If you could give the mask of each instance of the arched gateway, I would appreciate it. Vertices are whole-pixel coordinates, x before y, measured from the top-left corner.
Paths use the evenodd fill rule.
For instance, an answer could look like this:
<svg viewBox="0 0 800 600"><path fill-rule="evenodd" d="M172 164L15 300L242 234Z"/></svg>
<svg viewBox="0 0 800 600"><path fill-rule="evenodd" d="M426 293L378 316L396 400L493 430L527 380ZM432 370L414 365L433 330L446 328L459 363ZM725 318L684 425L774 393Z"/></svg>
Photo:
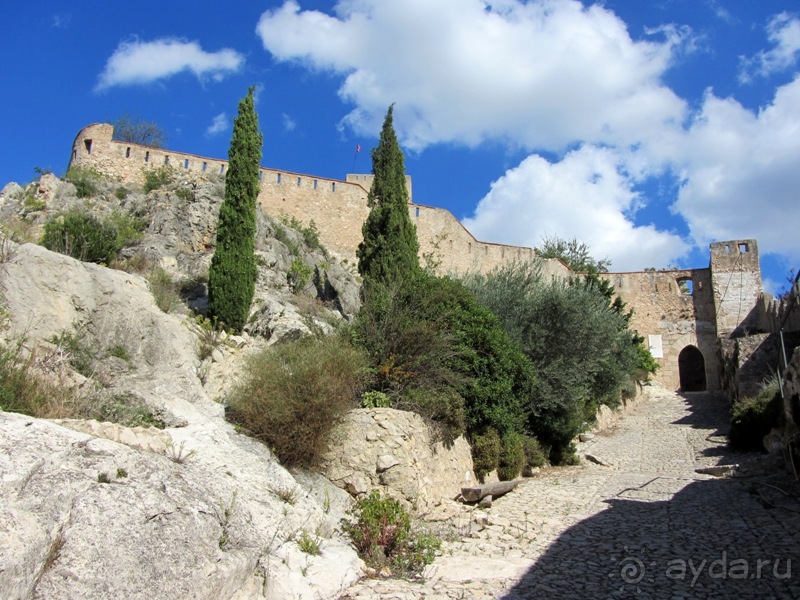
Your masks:
<svg viewBox="0 0 800 600"><path fill-rule="evenodd" d="M684 348L678 356L679 376L681 391L686 392L706 391L707 387L705 368L705 361L702 353L696 346L690 345Z"/></svg>

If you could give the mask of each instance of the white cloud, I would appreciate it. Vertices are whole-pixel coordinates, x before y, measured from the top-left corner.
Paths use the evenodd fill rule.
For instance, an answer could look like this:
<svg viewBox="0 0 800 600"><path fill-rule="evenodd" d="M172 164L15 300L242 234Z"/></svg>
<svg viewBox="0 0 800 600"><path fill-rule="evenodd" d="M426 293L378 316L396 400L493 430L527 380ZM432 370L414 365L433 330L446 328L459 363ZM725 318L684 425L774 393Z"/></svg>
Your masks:
<svg viewBox="0 0 800 600"><path fill-rule="evenodd" d="M234 50L225 48L216 52L205 52L198 43L172 38L162 38L148 42L136 40L121 42L107 62L105 68L99 77L95 90L100 91L116 86L144 84L170 77L184 71L189 71L199 78L208 77L219 80L228 74L239 70L244 61L244 57Z"/></svg>
<svg viewBox="0 0 800 600"><path fill-rule="evenodd" d="M207 128L205 132L206 136L214 136L225 132L229 126L229 121L226 113L224 112L217 115L213 118L211 124Z"/></svg>
<svg viewBox="0 0 800 600"><path fill-rule="evenodd" d="M544 236L555 236L564 239L576 238L588 244L595 258L611 258L613 271L640 270L649 266L661 266L682 256L689 246L675 234L659 231L653 225L637 226L629 218L641 199L632 189L632 181L622 168L627 159L612 149L585 146L567 154L560 162L552 163L537 155L531 155L492 184L491 190L479 203L474 217L463 222L478 238L532 247L538 245Z"/></svg>
<svg viewBox="0 0 800 600"><path fill-rule="evenodd" d="M774 47L769 50L760 52L751 58L743 58L739 77L742 82L750 82L755 75L764 77L776 72L784 71L793 67L800 56L800 20L784 12L773 17L767 25L768 38Z"/></svg>
<svg viewBox="0 0 800 600"><path fill-rule="evenodd" d="M345 77L338 94L356 107L343 119L356 133L370 135L378 131L388 105L396 101L395 126L405 147L418 150L440 141L476 145L487 139L498 139L527 148L561 150L575 142L631 144L660 137L660 131L684 120L686 105L659 79L670 65L678 46L687 42L687 30L675 27L661 28L654 41L632 41L624 22L600 5L585 7L577 0L506 0L490 3L480 0L408 0L400 3L381 0L339 0L333 16L310 10L301 11L296 1L290 0L277 9L263 13L256 28L264 46L278 61L296 61L311 69L333 72Z"/></svg>
<svg viewBox="0 0 800 600"><path fill-rule="evenodd" d="M288 132L293 131L296 127L296 122L288 114L284 113L282 115L282 121L284 130Z"/></svg>
<svg viewBox="0 0 800 600"><path fill-rule="evenodd" d="M711 241L742 238L757 238L761 253L779 253L796 264L800 261L800 246L797 241L800 228L800 167L800 75L790 83L778 88L772 103L756 112L747 109L735 100L718 98L711 91L707 92L702 109L685 135L683 143L676 147L682 167L683 184L674 208L687 220L694 241L701 246Z"/></svg>

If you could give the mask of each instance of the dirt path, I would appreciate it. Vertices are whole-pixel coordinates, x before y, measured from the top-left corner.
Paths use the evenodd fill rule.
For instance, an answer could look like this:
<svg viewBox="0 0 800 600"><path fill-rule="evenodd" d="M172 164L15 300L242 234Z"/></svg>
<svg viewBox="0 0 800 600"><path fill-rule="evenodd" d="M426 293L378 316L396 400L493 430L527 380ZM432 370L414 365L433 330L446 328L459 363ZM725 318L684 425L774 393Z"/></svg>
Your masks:
<svg viewBox="0 0 800 600"><path fill-rule="evenodd" d="M797 488L788 496L781 491L792 488L791 480L768 457L732 454L725 444L727 402L709 394L691 394L683 397L657 387L647 388L645 399L613 431L582 444L581 453L595 456L603 465L584 460L581 466L547 470L496 501L490 510L470 513L450 524L458 535L444 544L443 553L427 571L424 583L395 580L364 580L346 592L342 599L563 598L736 598L800 598L800 500ZM744 465L736 477L716 477L696 471L703 468L736 463Z"/></svg>

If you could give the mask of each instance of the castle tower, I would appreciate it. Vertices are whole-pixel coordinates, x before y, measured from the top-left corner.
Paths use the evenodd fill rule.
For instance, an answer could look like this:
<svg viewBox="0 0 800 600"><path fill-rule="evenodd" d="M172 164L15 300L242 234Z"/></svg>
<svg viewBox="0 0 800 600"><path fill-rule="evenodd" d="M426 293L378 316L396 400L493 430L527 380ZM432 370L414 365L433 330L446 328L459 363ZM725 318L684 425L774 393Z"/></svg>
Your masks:
<svg viewBox="0 0 800 600"><path fill-rule="evenodd" d="M747 239L712 243L710 247L710 265L717 330L717 334L720 338L735 337L751 325L750 315L763 291L757 243L754 239Z"/></svg>

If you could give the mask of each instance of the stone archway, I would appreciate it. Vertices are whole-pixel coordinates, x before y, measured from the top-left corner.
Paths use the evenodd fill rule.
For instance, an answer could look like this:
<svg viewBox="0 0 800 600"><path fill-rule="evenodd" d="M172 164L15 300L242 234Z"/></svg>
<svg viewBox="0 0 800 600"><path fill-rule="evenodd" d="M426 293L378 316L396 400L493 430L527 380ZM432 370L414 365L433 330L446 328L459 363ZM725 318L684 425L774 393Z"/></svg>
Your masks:
<svg viewBox="0 0 800 600"><path fill-rule="evenodd" d="M688 345L679 353L678 360L680 387L681 391L686 392L706 391L707 387L705 368L705 360L701 351L695 345Z"/></svg>

